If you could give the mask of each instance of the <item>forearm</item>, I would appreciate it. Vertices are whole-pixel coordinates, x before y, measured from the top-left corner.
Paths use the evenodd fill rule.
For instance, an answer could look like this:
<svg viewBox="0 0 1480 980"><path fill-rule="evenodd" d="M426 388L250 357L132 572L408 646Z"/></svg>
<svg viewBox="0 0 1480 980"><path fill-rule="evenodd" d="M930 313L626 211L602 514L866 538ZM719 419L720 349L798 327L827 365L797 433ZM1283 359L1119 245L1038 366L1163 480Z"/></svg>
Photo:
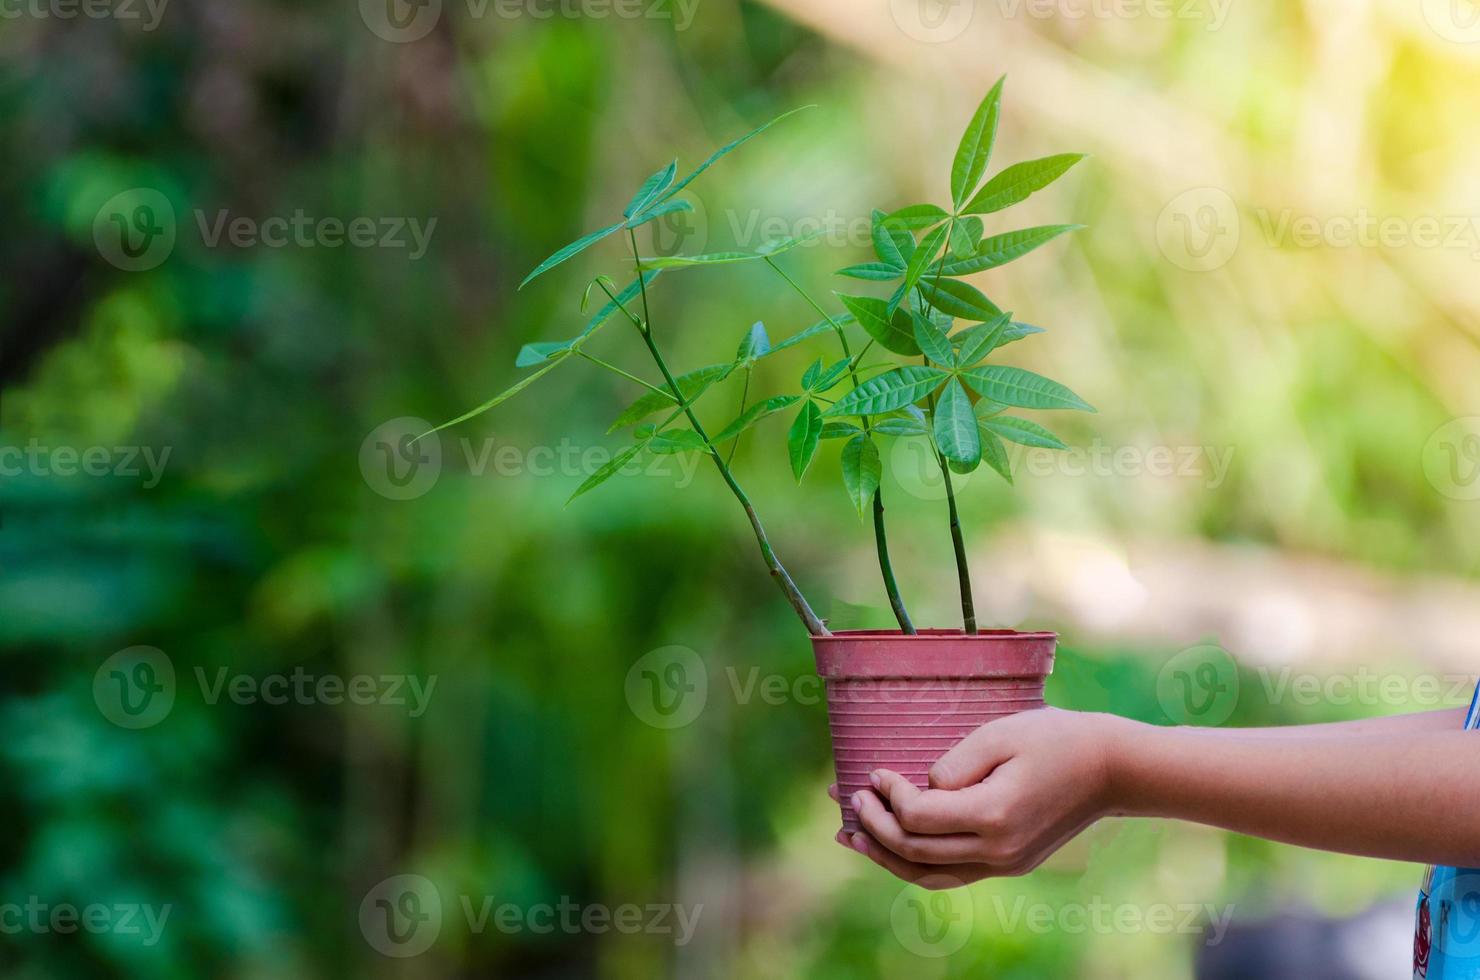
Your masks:
<svg viewBox="0 0 1480 980"><path fill-rule="evenodd" d="M1114 736L1108 753L1110 810L1121 814L1185 819L1291 844L1382 858L1480 867L1480 734L1462 731L1400 730L1379 735L1315 734L1288 737L1275 745L1262 738L1238 738L1237 733L1127 725Z"/></svg>
<svg viewBox="0 0 1480 980"><path fill-rule="evenodd" d="M1416 712L1347 721L1295 726L1275 726L1248 728L1194 729L1198 731L1223 734L1234 737L1273 739L1300 737L1387 735L1410 733L1455 731L1462 729L1467 708L1450 708L1423 712Z"/></svg>

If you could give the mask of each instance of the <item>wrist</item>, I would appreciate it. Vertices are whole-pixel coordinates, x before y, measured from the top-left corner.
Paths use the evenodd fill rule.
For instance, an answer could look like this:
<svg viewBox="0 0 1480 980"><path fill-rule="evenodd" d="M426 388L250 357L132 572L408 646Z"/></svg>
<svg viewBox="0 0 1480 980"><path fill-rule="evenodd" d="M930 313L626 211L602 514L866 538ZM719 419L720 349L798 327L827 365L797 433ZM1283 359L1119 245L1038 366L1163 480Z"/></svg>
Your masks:
<svg viewBox="0 0 1480 980"><path fill-rule="evenodd" d="M1138 763L1147 741L1156 737L1158 729L1151 725L1114 715L1105 715L1100 738L1102 783L1101 808L1104 816L1145 816L1143 794L1138 788L1138 773L1142 767Z"/></svg>

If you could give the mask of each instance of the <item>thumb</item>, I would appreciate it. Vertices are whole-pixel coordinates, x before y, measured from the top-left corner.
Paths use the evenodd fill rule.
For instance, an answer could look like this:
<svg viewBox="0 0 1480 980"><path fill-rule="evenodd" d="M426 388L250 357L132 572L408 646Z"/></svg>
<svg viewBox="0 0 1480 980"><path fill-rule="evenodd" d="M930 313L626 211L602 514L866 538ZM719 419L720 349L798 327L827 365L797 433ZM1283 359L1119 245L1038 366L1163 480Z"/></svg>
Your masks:
<svg viewBox="0 0 1480 980"><path fill-rule="evenodd" d="M997 722L988 722L970 733L931 767L928 776L930 788L949 790L959 790L981 782L997 767L1012 758L1015 753L1004 733L993 730Z"/></svg>

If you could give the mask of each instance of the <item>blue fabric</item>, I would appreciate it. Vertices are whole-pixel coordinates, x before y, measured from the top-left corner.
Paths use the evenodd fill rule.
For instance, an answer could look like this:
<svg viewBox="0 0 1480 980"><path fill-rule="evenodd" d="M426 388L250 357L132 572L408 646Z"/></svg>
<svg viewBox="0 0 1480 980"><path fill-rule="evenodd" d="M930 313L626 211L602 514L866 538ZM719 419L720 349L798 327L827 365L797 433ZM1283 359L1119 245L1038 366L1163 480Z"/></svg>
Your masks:
<svg viewBox="0 0 1480 980"><path fill-rule="evenodd" d="M1480 980L1480 869L1441 867L1428 868L1417 901L1414 952L1414 980ZM1466 730L1480 729L1480 685L1477 685L1465 722Z"/></svg>

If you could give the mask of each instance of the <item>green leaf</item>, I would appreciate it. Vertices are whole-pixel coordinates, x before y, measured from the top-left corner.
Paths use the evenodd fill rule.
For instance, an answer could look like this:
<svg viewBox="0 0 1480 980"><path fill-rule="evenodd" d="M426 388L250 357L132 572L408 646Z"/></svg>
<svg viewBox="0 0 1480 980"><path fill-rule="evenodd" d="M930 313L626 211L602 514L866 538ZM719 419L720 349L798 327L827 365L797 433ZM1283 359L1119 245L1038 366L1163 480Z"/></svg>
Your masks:
<svg viewBox="0 0 1480 980"><path fill-rule="evenodd" d="M735 438L759 421L788 407L800 400L800 396L794 395L776 396L754 404L722 430L712 441L716 446Z"/></svg>
<svg viewBox="0 0 1480 980"><path fill-rule="evenodd" d="M685 268L752 261L782 254L815 238L815 235L778 240L764 244L754 252L730 251L700 255L644 257L639 260L642 269Z"/></svg>
<svg viewBox="0 0 1480 980"><path fill-rule="evenodd" d="M664 216L677 212L693 212L693 206L689 201L682 199L676 199L655 206L629 220L626 224L626 228L635 229Z"/></svg>
<svg viewBox="0 0 1480 980"><path fill-rule="evenodd" d="M1024 200L1033 193L1047 186L1084 158L1084 154L1060 154L1009 166L988 181L960 213L967 214L984 214L996 212Z"/></svg>
<svg viewBox="0 0 1480 980"><path fill-rule="evenodd" d="M850 499L861 516L867 511L880 484L882 469L879 451L866 434L860 434L847 443L842 452L842 477Z"/></svg>
<svg viewBox="0 0 1480 980"><path fill-rule="evenodd" d="M821 373L809 390L820 394L828 392L840 381L849 370L851 363L850 358L843 358L830 366Z"/></svg>
<svg viewBox="0 0 1480 980"><path fill-rule="evenodd" d="M623 227L624 222L619 222L592 233L562 248L541 263L521 282L518 288L520 289L539 276L566 261L597 242Z"/></svg>
<svg viewBox="0 0 1480 980"><path fill-rule="evenodd" d="M975 467L981 460L981 444L976 417L973 413L970 398L958 379L952 378L945 386L935 408L933 424L936 445L947 459L968 467Z"/></svg>
<svg viewBox="0 0 1480 980"><path fill-rule="evenodd" d="M790 116L813 107L809 105L797 108L784 113L725 145L716 151L697 168L666 193L661 200L665 201L674 196L721 158Z"/></svg>
<svg viewBox="0 0 1480 980"><path fill-rule="evenodd" d="M805 371L801 382L803 389L810 390L822 373L824 366L824 358L818 357L814 363Z"/></svg>
<svg viewBox="0 0 1480 980"><path fill-rule="evenodd" d="M968 217L956 220L951 226L950 239L950 250L952 255L959 258L973 255L984 231L984 225L980 218Z"/></svg>
<svg viewBox="0 0 1480 980"><path fill-rule="evenodd" d="M583 482L567 501L567 505L586 493L604 483L619 472L635 457L639 454L644 447L644 443L640 442L624 449L613 457Z"/></svg>
<svg viewBox="0 0 1480 980"><path fill-rule="evenodd" d="M1005 405L1026 408L1095 411L1092 407L1063 385L1021 368L1001 366L985 366L962 372L960 377L982 396Z"/></svg>
<svg viewBox="0 0 1480 980"><path fill-rule="evenodd" d="M646 208L657 201L659 195L671 185L676 175L677 161L675 160L666 167L661 169L648 178L635 194L623 213L625 218L630 219L639 214Z"/></svg>
<svg viewBox="0 0 1480 980"><path fill-rule="evenodd" d="M856 322L852 313L841 313L835 315L829 320L823 320L815 323L774 346L769 354L775 354L804 342L820 334L835 330L832 324L836 323L840 328Z"/></svg>
<svg viewBox="0 0 1480 980"><path fill-rule="evenodd" d="M1058 450L1063 450L1068 448L1059 438L1046 428L1028 420L1009 416L997 416L980 421L980 426L1003 438L1025 446Z"/></svg>
<svg viewBox="0 0 1480 980"><path fill-rule="evenodd" d="M1009 456L1004 445L996 435L989 431L979 431L981 440L982 460L1001 475L1010 484L1014 483Z"/></svg>
<svg viewBox="0 0 1480 980"><path fill-rule="evenodd" d="M894 229L885 224L886 216L883 211L875 209L872 213L871 233L875 251L882 264L900 269L902 273L908 262L908 255L913 253L913 239L907 229L899 228L899 236L894 235ZM909 254L903 250L901 238L909 242Z"/></svg>
<svg viewBox="0 0 1480 980"><path fill-rule="evenodd" d="M1045 332L1042 328L1019 322L1010 322L1004 329L1002 335L996 342L994 349L1002 347L1031 335ZM980 339L983 334L990 334L996 326L996 318L961 331L952 338L954 343L963 348L969 343ZM970 366L971 362L961 359L958 354L958 363L962 366Z"/></svg>
<svg viewBox="0 0 1480 980"><path fill-rule="evenodd" d="M821 429L820 439L825 440L850 437L863 431L859 426L845 422L826 422Z"/></svg>
<svg viewBox="0 0 1480 980"><path fill-rule="evenodd" d="M933 281L927 286L922 286L922 292L930 305L951 316L972 321L991 321L1000 316L1002 311L976 288L967 283L955 279L942 278L937 282Z"/></svg>
<svg viewBox="0 0 1480 980"><path fill-rule="evenodd" d="M788 443L790 461L795 478L799 483L816 453L824 424L821 412L813 401L808 400L798 414L789 430Z"/></svg>
<svg viewBox="0 0 1480 980"><path fill-rule="evenodd" d="M545 375L571 356L567 353L558 355L549 360L546 365L523 379L519 382L475 408L449 421L436 426L427 432L417 437L419 439L471 419L488 411L517 394Z"/></svg>
<svg viewBox="0 0 1480 980"><path fill-rule="evenodd" d="M924 436L927 432L927 427L923 421L913 418L892 417L873 421L872 427L874 432L881 435L902 437L915 436Z"/></svg>
<svg viewBox="0 0 1480 980"><path fill-rule="evenodd" d="M885 216L883 220L890 229L901 229L912 232L928 228L947 220L950 216L948 212L936 205L930 204L918 204L899 209Z"/></svg>
<svg viewBox="0 0 1480 980"><path fill-rule="evenodd" d="M949 232L948 226L943 225L928 233L910 258L901 291L895 295L902 297L907 294L918 282L926 269L940 252ZM888 308L891 315L899 304L899 299L891 299Z"/></svg>
<svg viewBox="0 0 1480 980"><path fill-rule="evenodd" d="M765 356L771 351L771 343L763 323L757 321L744 336L737 350L736 359L737 363L753 362Z"/></svg>
<svg viewBox="0 0 1480 980"><path fill-rule="evenodd" d="M1006 76L1000 78L986 96L968 125L954 159L951 178L951 188L954 207L958 211L980 182L985 172L993 146L998 125L1001 95Z"/></svg>
<svg viewBox="0 0 1480 980"><path fill-rule="evenodd" d="M676 406L676 402L670 393L650 392L637 399L608 428L608 434L633 424L666 407ZM734 368L734 364L715 364L679 376L675 380L686 401L691 402L712 384L727 377Z"/></svg>
<svg viewBox="0 0 1480 980"><path fill-rule="evenodd" d="M972 328L957 336L961 344L956 360L956 365L963 368L974 366L1004 343L1003 337L1011 322L1011 313L1003 313L994 320L980 326L986 329Z"/></svg>
<svg viewBox="0 0 1480 980"><path fill-rule="evenodd" d="M898 278L904 274L905 270L903 266L897 267L881 262L858 264L837 271L837 275L868 281L888 281Z"/></svg>
<svg viewBox="0 0 1480 980"><path fill-rule="evenodd" d="M914 339L924 355L937 365L949 369L955 366L954 350L950 341L944 332L926 316L911 310L908 314L913 324Z"/></svg>
<svg viewBox="0 0 1480 980"><path fill-rule="evenodd" d="M866 381L848 393L827 411L829 416L880 415L900 409L925 397L936 389L949 374L945 371L921 365L901 367Z"/></svg>
<svg viewBox="0 0 1480 980"><path fill-rule="evenodd" d="M971 256L947 262L943 268L944 276L965 276L1003 265L1037 248L1064 233L1080 229L1083 225L1052 225L1024 229L990 237L980 242Z"/></svg>
<svg viewBox="0 0 1480 980"><path fill-rule="evenodd" d="M838 293L838 297L855 320L881 345L892 352L908 356L918 356L921 352L914 338L913 326L907 314L896 309L892 315L885 300L869 297L857 297Z"/></svg>
<svg viewBox="0 0 1480 980"><path fill-rule="evenodd" d="M554 355L570 348L572 342L537 342L523 345L516 358L515 367L520 368L533 366L544 362Z"/></svg>
<svg viewBox="0 0 1480 980"><path fill-rule="evenodd" d="M659 455L672 455L684 452L697 451L708 452L708 446L703 437L691 429L678 429L657 433L647 444L648 450Z"/></svg>

